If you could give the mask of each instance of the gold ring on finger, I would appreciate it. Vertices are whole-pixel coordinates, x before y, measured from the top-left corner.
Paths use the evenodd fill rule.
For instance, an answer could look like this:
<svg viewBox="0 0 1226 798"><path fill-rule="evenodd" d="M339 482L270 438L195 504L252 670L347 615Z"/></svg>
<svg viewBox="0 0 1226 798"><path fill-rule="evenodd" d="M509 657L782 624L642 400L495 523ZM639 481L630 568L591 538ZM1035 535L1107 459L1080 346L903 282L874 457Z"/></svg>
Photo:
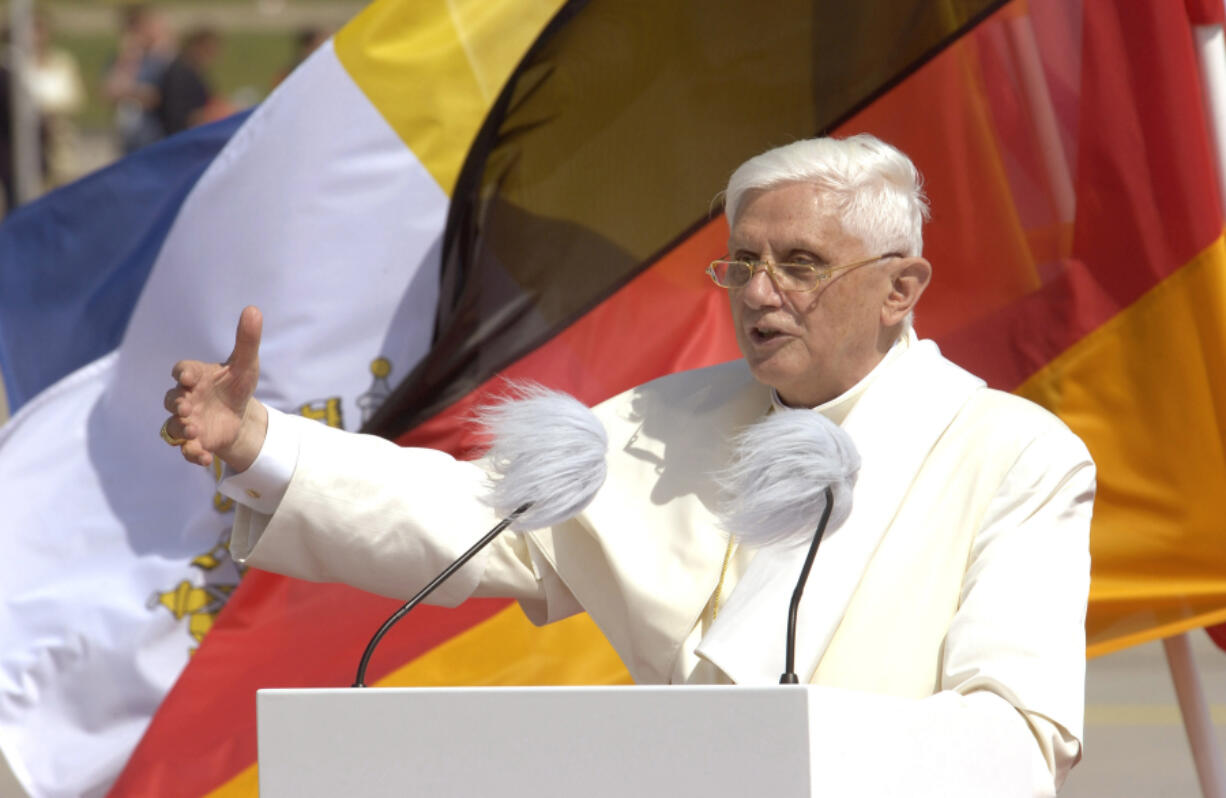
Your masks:
<svg viewBox="0 0 1226 798"><path fill-rule="evenodd" d="M168 429L168 424L170 423L170 419L169 419L160 427L160 436L163 441L172 446L178 447L185 443L188 439L175 437L171 435Z"/></svg>

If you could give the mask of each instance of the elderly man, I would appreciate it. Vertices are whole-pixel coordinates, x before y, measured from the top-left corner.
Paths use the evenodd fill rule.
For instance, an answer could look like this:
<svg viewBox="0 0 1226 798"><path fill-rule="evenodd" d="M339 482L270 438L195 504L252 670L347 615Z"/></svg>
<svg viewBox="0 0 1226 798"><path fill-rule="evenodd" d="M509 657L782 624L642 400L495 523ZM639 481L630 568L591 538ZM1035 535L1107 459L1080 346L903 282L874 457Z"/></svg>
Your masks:
<svg viewBox="0 0 1226 798"><path fill-rule="evenodd" d="M502 538L441 589L448 604L476 595L514 596L537 624L588 610L639 683L771 683L780 671L777 630L781 597L792 590L788 554L740 546L717 528L712 472L728 459L727 438L778 407L811 408L844 428L858 448L862 463L849 516L820 552L802 609L797 670L809 682L905 698L945 700L986 735L1030 751L1035 794L1053 794L1080 755L1084 669L1084 615L1089 579L1088 534L1095 468L1083 445L1053 416L1021 399L988 389L911 332L911 315L932 274L921 252L925 204L916 170L904 154L871 136L800 141L753 158L733 173L726 195L730 253L707 271L728 292L743 360L660 379L607 401L596 409L610 439L609 478L592 504L575 519L547 529ZM383 594L404 596L451 561L497 519L478 499L485 474L480 467L429 450L410 450L270 411L251 398L258 378L259 313L249 307L241 319L234 353L227 364L177 363L163 436L195 464L222 457L232 472L221 488L240 502L231 544L236 556L254 565L313 580L342 581Z"/></svg>

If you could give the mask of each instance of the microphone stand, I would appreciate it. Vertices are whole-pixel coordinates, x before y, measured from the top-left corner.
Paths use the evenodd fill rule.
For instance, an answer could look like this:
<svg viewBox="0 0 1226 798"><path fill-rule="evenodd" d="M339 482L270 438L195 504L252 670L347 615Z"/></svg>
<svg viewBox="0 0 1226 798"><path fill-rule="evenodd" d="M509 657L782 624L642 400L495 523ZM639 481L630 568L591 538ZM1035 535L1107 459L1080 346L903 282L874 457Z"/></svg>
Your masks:
<svg viewBox="0 0 1226 798"><path fill-rule="evenodd" d="M831 487L827 486L825 490L826 503L807 556L802 568L801 576L793 593L789 609L787 628L786 655L786 671L780 676L780 684L798 684L799 680L795 670L795 646L797 617L799 605L814 559L831 514L833 502L833 495Z"/></svg>
<svg viewBox="0 0 1226 798"><path fill-rule="evenodd" d="M492 541L509 525L532 506L532 502L527 502L517 508L494 527L490 531L387 619L368 643L360 662L353 687L358 688L366 687L365 676L369 661L378 643L391 628L481 550Z"/></svg>

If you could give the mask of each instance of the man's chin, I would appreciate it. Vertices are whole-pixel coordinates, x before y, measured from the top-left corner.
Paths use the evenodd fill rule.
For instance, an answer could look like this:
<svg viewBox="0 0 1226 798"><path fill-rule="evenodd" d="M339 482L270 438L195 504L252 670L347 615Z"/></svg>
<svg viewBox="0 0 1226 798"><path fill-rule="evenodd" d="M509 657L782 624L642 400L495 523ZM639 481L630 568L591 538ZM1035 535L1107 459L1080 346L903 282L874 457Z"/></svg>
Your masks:
<svg viewBox="0 0 1226 798"><path fill-rule="evenodd" d="M783 394L794 381L794 375L793 370L781 367L780 364L774 362L769 358L755 362L753 358L745 358L755 379L760 383Z"/></svg>

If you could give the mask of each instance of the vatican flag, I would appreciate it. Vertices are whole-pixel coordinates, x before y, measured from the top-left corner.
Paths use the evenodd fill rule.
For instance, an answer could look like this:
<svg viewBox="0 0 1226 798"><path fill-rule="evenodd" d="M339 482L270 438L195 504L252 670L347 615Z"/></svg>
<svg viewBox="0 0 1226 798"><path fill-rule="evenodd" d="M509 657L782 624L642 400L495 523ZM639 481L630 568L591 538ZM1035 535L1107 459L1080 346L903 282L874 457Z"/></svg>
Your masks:
<svg viewBox="0 0 1226 798"><path fill-rule="evenodd" d="M335 426L356 429L429 348L434 329L440 243L452 188L471 139L514 64L556 9L556 3L382 2L369 6L247 116L168 141L11 215L0 232L0 362L15 414L0 431L0 504L4 506L0 587L0 748L24 788L37 797L105 794L161 702L240 579L225 550L233 509L215 490L218 472L189 466L157 437L172 364L180 358L224 359L242 306L256 303L266 315L259 399Z"/></svg>

